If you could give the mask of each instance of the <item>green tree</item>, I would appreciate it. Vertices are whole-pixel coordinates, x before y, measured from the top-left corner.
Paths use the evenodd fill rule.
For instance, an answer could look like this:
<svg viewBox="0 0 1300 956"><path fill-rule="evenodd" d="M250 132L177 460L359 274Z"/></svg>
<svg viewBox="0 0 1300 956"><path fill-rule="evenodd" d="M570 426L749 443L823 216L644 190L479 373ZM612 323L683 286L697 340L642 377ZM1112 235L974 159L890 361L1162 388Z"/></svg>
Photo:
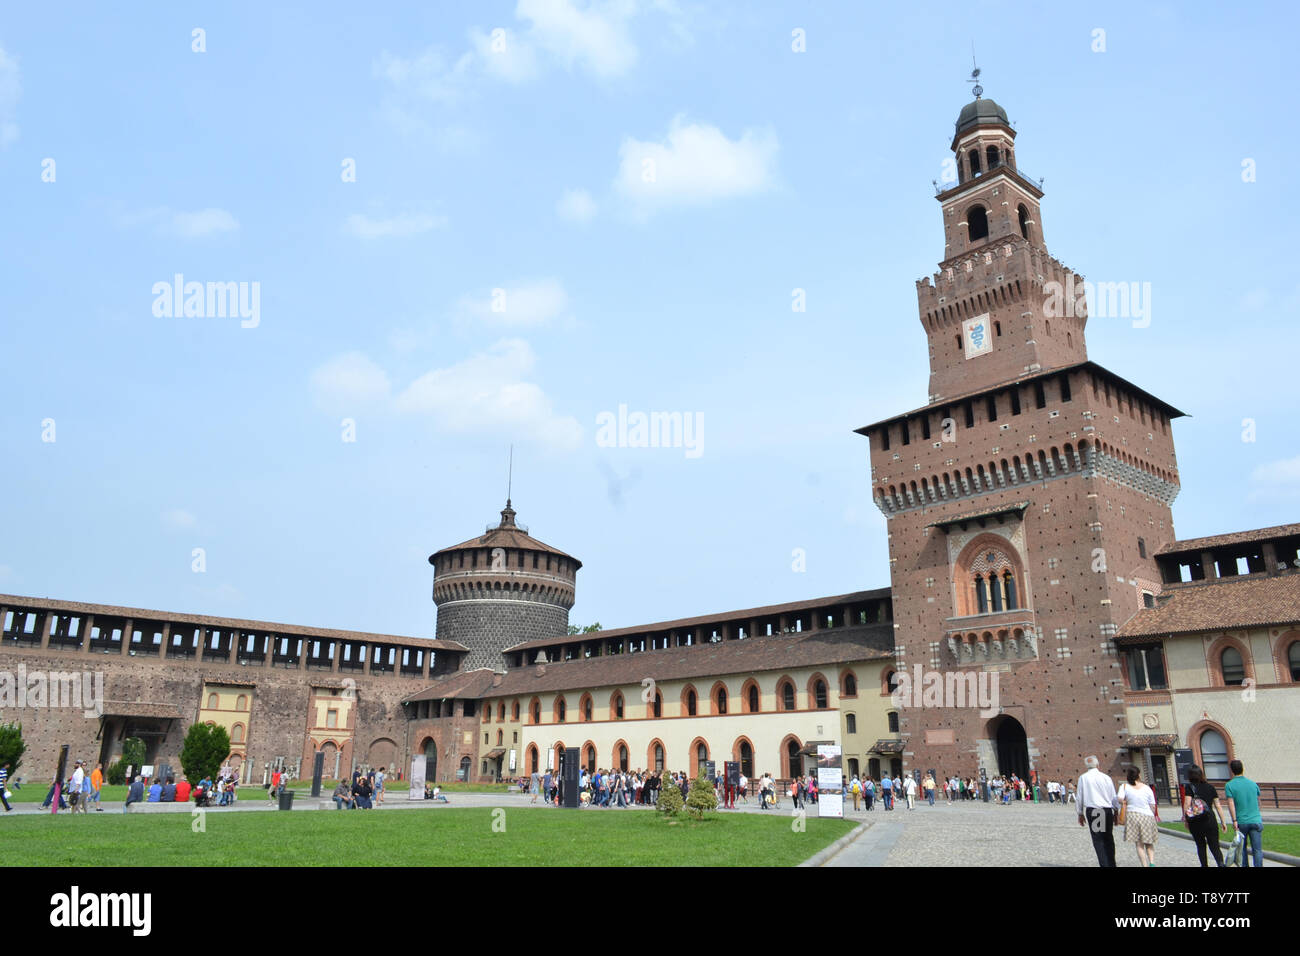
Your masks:
<svg viewBox="0 0 1300 956"><path fill-rule="evenodd" d="M21 759L27 748L22 737L22 728L20 723L0 724L0 765L8 763L10 767L10 776L15 775L21 763Z"/></svg>
<svg viewBox="0 0 1300 956"><path fill-rule="evenodd" d="M603 626L598 622L595 623L581 628L575 625L568 625L567 630L567 635L573 635L600 632Z"/></svg>
<svg viewBox="0 0 1300 956"><path fill-rule="evenodd" d="M230 755L230 741L227 731L223 727L197 723L190 727L187 733L180 757L181 766L187 780L194 784L203 778L216 776L222 763Z"/></svg>
<svg viewBox="0 0 1300 956"><path fill-rule="evenodd" d="M702 766L696 779L692 782L688 796L685 802L685 807L688 813L695 819L702 819L706 812L715 811L719 805L714 785L705 775L705 768Z"/></svg>
<svg viewBox="0 0 1300 956"><path fill-rule="evenodd" d="M680 788L666 772L662 778L659 793L656 804L656 810L670 817L675 815L683 809L684 803Z"/></svg>
<svg viewBox="0 0 1300 956"><path fill-rule="evenodd" d="M123 741L121 762L125 765L130 765L134 767L136 772L145 764L147 750L144 743L140 738L132 737Z"/></svg>

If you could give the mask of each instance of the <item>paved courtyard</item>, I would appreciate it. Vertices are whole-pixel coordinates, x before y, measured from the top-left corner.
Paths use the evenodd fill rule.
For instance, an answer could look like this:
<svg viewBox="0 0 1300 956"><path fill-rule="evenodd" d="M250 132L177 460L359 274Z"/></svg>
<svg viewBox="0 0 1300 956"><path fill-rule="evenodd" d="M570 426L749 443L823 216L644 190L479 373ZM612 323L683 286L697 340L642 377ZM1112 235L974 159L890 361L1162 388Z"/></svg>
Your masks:
<svg viewBox="0 0 1300 956"><path fill-rule="evenodd" d="M940 801L932 808L922 802L912 812L900 807L887 813L878 807L870 813L848 811L845 816L870 822L868 831L827 862L826 866L913 866L968 867L1004 866L1097 867L1097 859L1087 830L1079 826L1073 805L1013 803L1007 806L959 801L950 806ZM1156 848L1156 867L1198 867L1194 842L1161 832ZM1115 828L1116 860L1120 867L1139 866L1135 846L1123 842L1123 827ZM1177 819L1177 808L1161 808L1165 819ZM1265 866L1283 865L1266 860Z"/></svg>

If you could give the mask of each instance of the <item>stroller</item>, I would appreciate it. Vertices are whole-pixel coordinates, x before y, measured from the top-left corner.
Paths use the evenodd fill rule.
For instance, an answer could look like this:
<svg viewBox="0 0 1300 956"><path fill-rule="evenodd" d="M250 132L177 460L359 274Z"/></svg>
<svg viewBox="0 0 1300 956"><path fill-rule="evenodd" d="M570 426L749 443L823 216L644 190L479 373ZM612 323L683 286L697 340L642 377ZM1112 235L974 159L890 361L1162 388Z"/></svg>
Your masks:
<svg viewBox="0 0 1300 956"><path fill-rule="evenodd" d="M196 786L192 792L192 796L196 807L211 807L211 789L200 786Z"/></svg>

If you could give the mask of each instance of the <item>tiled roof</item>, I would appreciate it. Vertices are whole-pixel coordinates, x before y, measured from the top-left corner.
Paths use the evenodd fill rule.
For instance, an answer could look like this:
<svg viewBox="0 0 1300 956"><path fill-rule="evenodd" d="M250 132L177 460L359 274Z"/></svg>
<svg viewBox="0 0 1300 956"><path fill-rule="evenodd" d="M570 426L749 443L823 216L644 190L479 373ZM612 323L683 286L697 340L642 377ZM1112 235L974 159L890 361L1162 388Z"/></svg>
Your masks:
<svg viewBox="0 0 1300 956"><path fill-rule="evenodd" d="M1162 410L1171 418L1185 417L1186 413L1181 411L1096 363L1089 361L1034 372L1010 378L1002 382L955 395L945 396L934 402L871 424L855 429L856 433L866 435L873 429L898 422L917 414L956 404L965 400L1017 385L1075 370L1086 370L1123 386Z"/></svg>
<svg viewBox="0 0 1300 956"><path fill-rule="evenodd" d="M873 747L867 752L872 752L880 754L901 754L903 751L903 741L896 739L879 739Z"/></svg>
<svg viewBox="0 0 1300 956"><path fill-rule="evenodd" d="M402 702L458 698L477 699L483 697L500 675L488 668L479 668L473 670L457 672L441 679L423 690L404 699Z"/></svg>
<svg viewBox="0 0 1300 956"><path fill-rule="evenodd" d="M881 628L851 627L749 638L692 646L525 666L506 673L499 684L488 689L485 696L494 697L564 690L637 684L648 678L658 681L707 677L815 666L828 666L860 661L893 660L892 627L887 633L888 651L869 643Z"/></svg>
<svg viewBox="0 0 1300 956"><path fill-rule="evenodd" d="M522 642L507 648L505 652L594 640L612 637L637 636L658 631L684 629L705 624L718 624L735 621L744 621L833 605L841 605L876 599L888 599L891 593L888 587L873 590L731 611L648 624L574 635L565 635Z"/></svg>
<svg viewBox="0 0 1300 956"><path fill-rule="evenodd" d="M173 612L13 595L0 594L0 605L10 609L51 610L82 615L88 614L130 618L137 620L180 623L274 634L280 636L294 636L388 643L439 650L469 651L467 647L460 642L377 633L340 630L289 624Z"/></svg>
<svg viewBox="0 0 1300 956"><path fill-rule="evenodd" d="M507 500L507 506L502 512L501 522L497 527L488 529L483 535L440 550L429 557L429 564L435 564L437 557L442 554L467 548L497 547L540 551L557 555L575 562L575 570L581 567L581 562L569 555L532 537L514 521L515 513Z"/></svg>
<svg viewBox="0 0 1300 956"><path fill-rule="evenodd" d="M944 518L930 524L926 527L944 527L954 524L984 518L1013 513L1023 513L1028 507L1028 502L1017 502L1013 503L956 515Z"/></svg>
<svg viewBox="0 0 1300 956"><path fill-rule="evenodd" d="M1300 524L1288 524L1266 528L1181 540L1171 541L1155 553L1159 555L1205 550L1255 541L1300 535Z"/></svg>
<svg viewBox="0 0 1300 956"><path fill-rule="evenodd" d="M1139 610L1117 633L1120 639L1300 623L1300 574L1284 574L1272 577L1245 577L1174 588L1161 595L1156 607Z"/></svg>
<svg viewBox="0 0 1300 956"><path fill-rule="evenodd" d="M1171 748L1176 744L1178 739L1176 734L1146 734L1144 735L1132 735L1127 738L1126 746L1134 748Z"/></svg>

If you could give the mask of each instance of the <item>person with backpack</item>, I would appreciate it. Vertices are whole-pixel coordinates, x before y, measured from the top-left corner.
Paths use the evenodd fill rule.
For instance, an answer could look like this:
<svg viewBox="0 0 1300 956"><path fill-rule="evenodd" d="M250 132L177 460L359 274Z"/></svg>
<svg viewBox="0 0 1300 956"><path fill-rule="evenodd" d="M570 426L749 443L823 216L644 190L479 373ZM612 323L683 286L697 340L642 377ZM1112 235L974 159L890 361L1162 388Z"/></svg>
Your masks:
<svg viewBox="0 0 1300 956"><path fill-rule="evenodd" d="M1191 766L1187 773L1188 782L1183 797L1183 810L1188 832L1194 837L1201 868L1208 867L1207 848L1219 867L1225 866L1220 844L1219 833L1226 830L1217 791L1205 778L1203 770L1198 766ZM1217 818L1218 828L1214 827Z"/></svg>
<svg viewBox="0 0 1300 956"><path fill-rule="evenodd" d="M1235 829L1251 847L1242 855L1241 866L1250 867L1253 858L1254 866L1259 867L1263 866L1262 845L1262 818L1259 805L1260 789L1256 782L1244 776L1244 766L1240 760L1234 758L1229 765L1232 776L1224 790Z"/></svg>

